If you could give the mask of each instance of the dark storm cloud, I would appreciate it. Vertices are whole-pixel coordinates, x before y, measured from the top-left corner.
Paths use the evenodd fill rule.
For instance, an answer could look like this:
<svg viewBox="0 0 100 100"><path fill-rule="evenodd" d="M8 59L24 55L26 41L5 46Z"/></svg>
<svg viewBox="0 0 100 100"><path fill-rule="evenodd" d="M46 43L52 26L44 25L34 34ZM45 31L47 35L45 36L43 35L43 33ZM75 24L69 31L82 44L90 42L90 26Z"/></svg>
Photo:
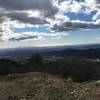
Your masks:
<svg viewBox="0 0 100 100"><path fill-rule="evenodd" d="M1 6L7 9L21 10L37 9L40 9L41 10L49 7L50 9L52 6L51 0L0 0L0 6Z"/></svg>
<svg viewBox="0 0 100 100"><path fill-rule="evenodd" d="M99 10L100 8L100 0L96 0L97 6L96 6Z"/></svg>
<svg viewBox="0 0 100 100"><path fill-rule="evenodd" d="M3 20L2 17L1 19L0 17L0 24Z"/></svg>
<svg viewBox="0 0 100 100"><path fill-rule="evenodd" d="M57 31L69 31L83 29L95 29L100 28L100 24L90 23L74 22L67 22L65 23L64 23L60 25L55 24L51 29Z"/></svg>
<svg viewBox="0 0 100 100"><path fill-rule="evenodd" d="M96 0L97 3L100 3L100 0Z"/></svg>
<svg viewBox="0 0 100 100"><path fill-rule="evenodd" d="M8 17L12 20L17 20L24 23L37 24L48 24L48 22L44 19L39 18L35 17L28 17L28 14L27 13L13 12L14 13L9 13L4 15Z"/></svg>
<svg viewBox="0 0 100 100"><path fill-rule="evenodd" d="M3 31L1 27L0 29L0 33L4 32ZM0 38L2 35L3 34L0 34Z"/></svg>
<svg viewBox="0 0 100 100"><path fill-rule="evenodd" d="M34 10L38 10L44 13L44 16L51 17L55 16L53 15L55 14L59 11L58 10L53 4L52 0L0 0L0 5L1 7L6 9L7 10L18 10L16 11L20 10L24 11L22 10L29 10L33 9Z"/></svg>
<svg viewBox="0 0 100 100"><path fill-rule="evenodd" d="M0 23L2 23L5 19L5 18L1 13L0 15Z"/></svg>

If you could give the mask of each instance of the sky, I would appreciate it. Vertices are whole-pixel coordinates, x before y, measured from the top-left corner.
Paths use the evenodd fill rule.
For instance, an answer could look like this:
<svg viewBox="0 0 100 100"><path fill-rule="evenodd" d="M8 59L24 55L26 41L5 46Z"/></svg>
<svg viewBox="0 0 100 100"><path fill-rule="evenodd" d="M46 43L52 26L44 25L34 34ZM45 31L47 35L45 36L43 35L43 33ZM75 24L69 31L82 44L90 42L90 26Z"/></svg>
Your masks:
<svg viewBox="0 0 100 100"><path fill-rule="evenodd" d="M10 48L28 46L52 46L65 45L84 44L100 43L100 0L0 0L0 48Z"/></svg>

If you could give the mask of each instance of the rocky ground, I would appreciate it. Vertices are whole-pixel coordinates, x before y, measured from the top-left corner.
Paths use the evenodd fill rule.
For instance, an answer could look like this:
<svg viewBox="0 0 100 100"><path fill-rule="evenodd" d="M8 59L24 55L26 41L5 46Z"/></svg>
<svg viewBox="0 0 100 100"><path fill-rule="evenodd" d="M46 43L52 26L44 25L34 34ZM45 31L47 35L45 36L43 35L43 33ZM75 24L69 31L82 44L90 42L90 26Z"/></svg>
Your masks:
<svg viewBox="0 0 100 100"><path fill-rule="evenodd" d="M3 76L0 76L0 100L100 100L100 81L89 81L91 82L78 83L74 82L70 79L67 80L60 77L48 74L46 74L38 72L31 72L33 73L19 74Z"/></svg>

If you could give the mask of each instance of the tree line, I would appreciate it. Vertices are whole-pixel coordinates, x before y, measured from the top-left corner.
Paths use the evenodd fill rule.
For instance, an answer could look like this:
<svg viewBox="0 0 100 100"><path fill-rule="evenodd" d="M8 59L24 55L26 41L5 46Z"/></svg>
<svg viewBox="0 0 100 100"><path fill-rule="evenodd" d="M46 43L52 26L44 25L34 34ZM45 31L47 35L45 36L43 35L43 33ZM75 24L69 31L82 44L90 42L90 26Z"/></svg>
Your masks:
<svg viewBox="0 0 100 100"><path fill-rule="evenodd" d="M80 58L74 57L76 58L71 57L63 60L63 62L54 62L48 63L50 62L44 63L43 64L43 59L41 55L37 53L37 54L32 55L28 61L27 62L27 63L22 64L18 62L12 60L6 59L0 59L0 75L4 75L11 74L19 73L34 72L39 72L48 73L60 76L61 77L66 78L66 79L70 77L73 80L78 82L82 82L90 80L98 80L100 77L100 63L96 62L87 61L87 60Z"/></svg>

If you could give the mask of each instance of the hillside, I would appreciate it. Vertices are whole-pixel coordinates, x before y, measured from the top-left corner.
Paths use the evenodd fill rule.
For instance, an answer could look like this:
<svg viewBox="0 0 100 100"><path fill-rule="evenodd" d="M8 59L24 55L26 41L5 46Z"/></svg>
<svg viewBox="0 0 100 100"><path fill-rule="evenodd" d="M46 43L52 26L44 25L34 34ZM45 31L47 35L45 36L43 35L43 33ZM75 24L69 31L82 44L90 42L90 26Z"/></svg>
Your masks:
<svg viewBox="0 0 100 100"><path fill-rule="evenodd" d="M3 76L0 76L0 100L100 100L100 81L93 81L81 83L76 83L69 79L67 80L57 76L50 75L50 74L36 72L32 72L34 73L19 74Z"/></svg>
<svg viewBox="0 0 100 100"><path fill-rule="evenodd" d="M13 60L7 59L0 59L0 74L3 76L0 76L0 100L100 100L100 62L94 62L90 60L82 58L76 57L68 57L59 62L48 62L48 59L46 63L45 62L44 64L42 56L38 54L35 54L30 57L26 63L21 63Z"/></svg>

